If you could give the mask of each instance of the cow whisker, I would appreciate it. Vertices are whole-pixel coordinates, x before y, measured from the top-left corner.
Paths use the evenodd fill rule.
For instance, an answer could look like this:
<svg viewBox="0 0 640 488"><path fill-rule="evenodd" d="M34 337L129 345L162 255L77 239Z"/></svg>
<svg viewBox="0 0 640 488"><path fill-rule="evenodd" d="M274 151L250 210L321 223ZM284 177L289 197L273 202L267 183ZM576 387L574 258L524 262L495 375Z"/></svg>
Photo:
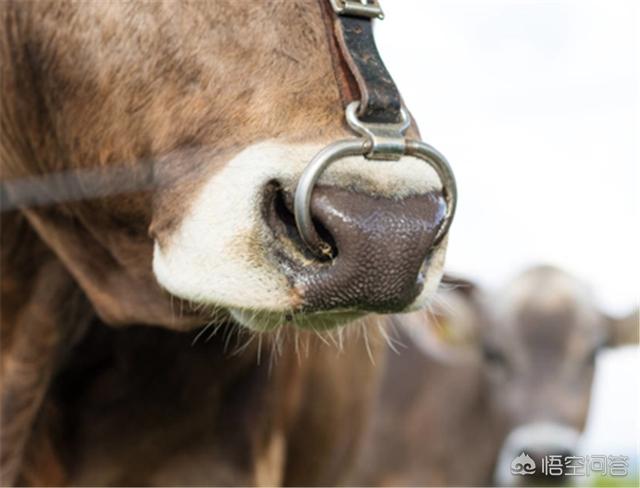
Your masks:
<svg viewBox="0 0 640 488"><path fill-rule="evenodd" d="M327 335L328 339L333 346L335 346L336 349L338 349L338 344L337 340L334 335L334 331L331 329L325 331L326 335Z"/></svg>
<svg viewBox="0 0 640 488"><path fill-rule="evenodd" d="M299 366L301 363L300 353L299 344L299 333L298 329L294 329L294 348L297 359Z"/></svg>
<svg viewBox="0 0 640 488"><path fill-rule="evenodd" d="M311 341L307 333L306 337L305 346L305 357L308 359L309 356L310 346Z"/></svg>
<svg viewBox="0 0 640 488"><path fill-rule="evenodd" d="M387 325L379 320L376 320L376 325L380 333L387 345L395 354L399 354L399 352L396 348L391 337L390 337L385 328Z"/></svg>
<svg viewBox="0 0 640 488"><path fill-rule="evenodd" d="M205 342L207 342L213 338L217 333L218 331L224 324L225 323L221 322L214 327L213 331L209 334L205 340Z"/></svg>
<svg viewBox="0 0 640 488"><path fill-rule="evenodd" d="M278 327L276 334L276 341L279 355L282 355L282 352L285 344L288 337L288 333L286 332L290 329L286 326L282 325Z"/></svg>
<svg viewBox="0 0 640 488"><path fill-rule="evenodd" d="M213 322L209 322L198 332L191 344L192 347L196 344L200 337L212 326Z"/></svg>
<svg viewBox="0 0 640 488"><path fill-rule="evenodd" d="M368 329L363 321L360 321L360 327L362 330L364 338L364 341L366 348L368 356L372 364L375 365L375 362L371 348L371 346L369 340Z"/></svg>
<svg viewBox="0 0 640 488"><path fill-rule="evenodd" d="M235 324L230 324L230 325L225 331L224 343L224 347L223 349L225 353L227 352L228 348L231 338L232 335L235 331L237 334L237 328Z"/></svg>
<svg viewBox="0 0 640 488"><path fill-rule="evenodd" d="M314 328L313 330L317 338L318 337L326 346L330 346L330 344L327 340L323 335L323 331Z"/></svg>
<svg viewBox="0 0 640 488"><path fill-rule="evenodd" d="M262 334L257 334L258 336L257 359L256 357L257 363L255 363L259 366L261 363L262 342Z"/></svg>
<svg viewBox="0 0 640 488"><path fill-rule="evenodd" d="M268 373L270 377L274 367L277 361L279 355L278 346L278 335L281 329L281 326L279 326L273 341L271 341L271 348L269 362L269 366Z"/></svg>
<svg viewBox="0 0 640 488"><path fill-rule="evenodd" d="M344 332L343 334L344 328L339 328L337 332L338 339L338 343L339 351L342 352L344 351Z"/></svg>
<svg viewBox="0 0 640 488"><path fill-rule="evenodd" d="M236 347L236 348L231 354L231 356L235 356L239 355L245 351L251 344L256 338L256 336L260 337L260 333L255 333L251 332L253 333L249 333L249 338L245 341L243 345ZM236 335L239 339L240 335L240 334Z"/></svg>
<svg viewBox="0 0 640 488"><path fill-rule="evenodd" d="M407 345L400 337L399 331L397 327L397 322L391 318L385 318L384 321L384 329L387 335L397 348L406 349L409 347Z"/></svg>

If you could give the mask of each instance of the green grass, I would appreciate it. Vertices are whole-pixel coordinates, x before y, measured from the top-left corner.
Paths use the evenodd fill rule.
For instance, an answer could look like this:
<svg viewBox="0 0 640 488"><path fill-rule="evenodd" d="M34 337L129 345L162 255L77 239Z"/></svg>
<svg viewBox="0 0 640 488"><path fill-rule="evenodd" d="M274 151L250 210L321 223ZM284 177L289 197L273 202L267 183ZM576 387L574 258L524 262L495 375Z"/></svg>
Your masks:
<svg viewBox="0 0 640 488"><path fill-rule="evenodd" d="M637 475L633 476L619 477L609 477L601 476L594 479L591 485L593 487L603 488L606 487L617 487L624 488L631 487L636 488L640 487L640 477Z"/></svg>

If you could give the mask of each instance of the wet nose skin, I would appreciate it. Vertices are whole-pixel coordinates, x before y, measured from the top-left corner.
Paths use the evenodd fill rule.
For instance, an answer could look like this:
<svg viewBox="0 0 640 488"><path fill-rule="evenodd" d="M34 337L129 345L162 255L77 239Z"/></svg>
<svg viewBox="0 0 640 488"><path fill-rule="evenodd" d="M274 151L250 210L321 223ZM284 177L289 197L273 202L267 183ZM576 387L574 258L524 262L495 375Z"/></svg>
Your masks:
<svg viewBox="0 0 640 488"><path fill-rule="evenodd" d="M444 218L447 205L440 191L396 200L380 197L374 197L334 187L318 186L314 191L311 202L312 217L331 235L337 256L328 263L307 266L298 274L297 287L301 293L306 308L315 310L342 309L347 308L378 312L396 312L404 309L418 296L423 286L422 266L430 251L432 242Z"/></svg>

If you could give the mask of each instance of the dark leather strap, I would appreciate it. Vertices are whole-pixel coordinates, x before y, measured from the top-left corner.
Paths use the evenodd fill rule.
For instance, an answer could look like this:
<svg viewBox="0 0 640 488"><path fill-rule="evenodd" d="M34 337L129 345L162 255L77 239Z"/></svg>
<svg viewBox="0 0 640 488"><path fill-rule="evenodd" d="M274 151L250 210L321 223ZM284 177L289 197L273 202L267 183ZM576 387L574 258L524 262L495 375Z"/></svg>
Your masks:
<svg viewBox="0 0 640 488"><path fill-rule="evenodd" d="M376 46L373 34L371 18L342 15L337 15L330 6L334 19L334 33L342 56L356 81L360 94L360 109L358 115L361 121L376 123L391 123L398 122L401 118L401 98L397 88L382 60Z"/></svg>

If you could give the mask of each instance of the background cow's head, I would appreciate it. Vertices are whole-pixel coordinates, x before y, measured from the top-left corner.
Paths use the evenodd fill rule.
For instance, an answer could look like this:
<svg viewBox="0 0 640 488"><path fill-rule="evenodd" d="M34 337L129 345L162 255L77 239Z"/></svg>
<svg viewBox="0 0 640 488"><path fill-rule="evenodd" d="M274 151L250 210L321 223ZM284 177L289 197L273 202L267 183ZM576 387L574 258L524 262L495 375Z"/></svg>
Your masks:
<svg viewBox="0 0 640 488"><path fill-rule="evenodd" d="M325 171L312 197L311 210L320 234L333 245L335 259L321 261L309 253L298 236L292 214L292 197L297 179L314 154L330 141L352 136L344 121L346 71L336 54L325 0L276 0L262 3L221 0L214 2L5 2L1 10L4 29L0 42L2 61L2 142L0 154L3 181L19 179L37 190L37 200L66 201L24 211L31 225L63 261L108 323L142 322L178 327L202 322L201 311L229 310L239 322L254 328L265 328L289 321L312 327L332 326L366 313L403 311L421 307L439 283L446 243L430 248L445 211L440 180L424 162L408 157L396 162L348 158ZM172 304L166 290L196 307ZM15 185L8 198L19 199Z"/></svg>
<svg viewBox="0 0 640 488"><path fill-rule="evenodd" d="M638 312L623 319L614 319L601 312L587 286L574 277L556 268L544 266L527 270L496 293L486 294L472 284L456 279L438 296L428 334L416 334L419 318L411 316L409 330L428 354L456 364L467 361L482 370L489 409L506 436L496 466L496 481L507 484L519 481L510 472L511 462L523 452L531 456L540 468L541 457L549 455L573 455L588 412L596 355L603 347L613 347L638 342Z"/></svg>

